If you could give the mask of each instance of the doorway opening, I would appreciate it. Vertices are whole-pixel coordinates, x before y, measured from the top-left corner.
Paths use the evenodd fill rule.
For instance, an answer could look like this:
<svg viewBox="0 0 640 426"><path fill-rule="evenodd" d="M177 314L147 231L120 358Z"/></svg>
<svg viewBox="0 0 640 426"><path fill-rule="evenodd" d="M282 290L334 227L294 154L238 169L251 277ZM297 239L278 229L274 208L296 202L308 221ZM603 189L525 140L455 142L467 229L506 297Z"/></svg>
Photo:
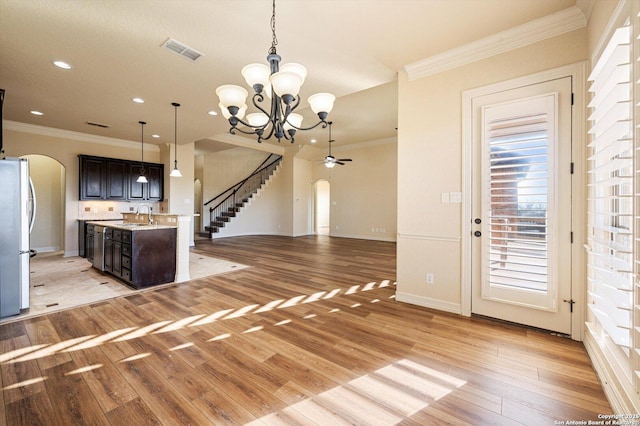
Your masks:
<svg viewBox="0 0 640 426"><path fill-rule="evenodd" d="M196 178L194 182L194 204L196 208L194 219L194 223L195 235L199 235L199 233L204 231L202 224L202 213L203 209L202 192L202 184L200 180Z"/></svg>
<svg viewBox="0 0 640 426"><path fill-rule="evenodd" d="M330 231L330 183L326 180L320 180L315 183L315 223L314 230L316 235L329 235Z"/></svg>
<svg viewBox="0 0 640 426"><path fill-rule="evenodd" d="M65 217L66 201L65 197L66 177L65 167L59 161L47 156L30 154L21 157L28 159L30 176L33 183L37 206L34 225L30 237L30 247L40 253L64 251L65 245Z"/></svg>

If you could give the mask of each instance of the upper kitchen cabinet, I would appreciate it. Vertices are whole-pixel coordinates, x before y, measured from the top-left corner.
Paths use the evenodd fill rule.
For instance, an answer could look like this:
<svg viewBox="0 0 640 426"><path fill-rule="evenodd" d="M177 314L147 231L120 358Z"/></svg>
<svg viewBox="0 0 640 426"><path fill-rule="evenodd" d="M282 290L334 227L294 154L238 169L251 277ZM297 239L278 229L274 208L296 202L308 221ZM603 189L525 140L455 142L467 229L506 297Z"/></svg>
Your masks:
<svg viewBox="0 0 640 426"><path fill-rule="evenodd" d="M106 160L106 199L113 200L127 200L127 183L128 179L127 170L127 164L125 161L117 160Z"/></svg>
<svg viewBox="0 0 640 426"><path fill-rule="evenodd" d="M126 200L139 201L143 200L156 201L161 201L163 197L164 165L152 163L145 163L145 173L149 181L148 185L135 182L140 172L140 163L126 160L80 155L79 159L80 163L80 177L79 181L80 187L80 200Z"/></svg>
<svg viewBox="0 0 640 426"><path fill-rule="evenodd" d="M80 156L80 200L98 200L105 199L106 193L106 185L105 181L106 171L106 163L103 159L90 157Z"/></svg>
<svg viewBox="0 0 640 426"><path fill-rule="evenodd" d="M133 201L140 201L144 200L153 201L162 201L163 197L164 167L162 164L144 163L145 175L148 181L146 184L138 183L137 179L140 174L140 163L129 163L129 199Z"/></svg>

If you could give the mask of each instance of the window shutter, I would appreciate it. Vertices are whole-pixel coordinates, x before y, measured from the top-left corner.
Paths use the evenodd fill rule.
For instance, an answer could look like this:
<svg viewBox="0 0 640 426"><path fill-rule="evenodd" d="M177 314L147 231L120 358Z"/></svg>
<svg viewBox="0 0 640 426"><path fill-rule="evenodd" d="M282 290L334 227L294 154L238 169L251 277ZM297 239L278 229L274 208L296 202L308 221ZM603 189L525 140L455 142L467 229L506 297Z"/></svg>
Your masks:
<svg viewBox="0 0 640 426"><path fill-rule="evenodd" d="M592 99L589 105L592 112L589 118L591 141L589 145L589 197L588 220L589 231L588 246L588 306L596 325L620 363L629 366L633 347L632 335L634 320L634 171L633 120L631 46L631 26L625 26L616 30L589 77ZM630 379L632 368L627 368L626 374Z"/></svg>

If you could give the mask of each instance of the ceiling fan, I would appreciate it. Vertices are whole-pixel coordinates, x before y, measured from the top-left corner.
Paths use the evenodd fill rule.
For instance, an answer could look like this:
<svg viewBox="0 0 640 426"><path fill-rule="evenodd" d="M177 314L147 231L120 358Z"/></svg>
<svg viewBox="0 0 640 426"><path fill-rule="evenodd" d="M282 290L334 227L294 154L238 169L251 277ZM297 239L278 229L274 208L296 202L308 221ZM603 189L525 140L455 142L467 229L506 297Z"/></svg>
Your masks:
<svg viewBox="0 0 640 426"><path fill-rule="evenodd" d="M335 141L331 137L331 128L332 122L330 121L328 122L329 132L329 154L322 160L324 164L327 168L333 168L337 164L344 165L344 162L349 162L353 160L349 158L336 159L331 153L331 143Z"/></svg>

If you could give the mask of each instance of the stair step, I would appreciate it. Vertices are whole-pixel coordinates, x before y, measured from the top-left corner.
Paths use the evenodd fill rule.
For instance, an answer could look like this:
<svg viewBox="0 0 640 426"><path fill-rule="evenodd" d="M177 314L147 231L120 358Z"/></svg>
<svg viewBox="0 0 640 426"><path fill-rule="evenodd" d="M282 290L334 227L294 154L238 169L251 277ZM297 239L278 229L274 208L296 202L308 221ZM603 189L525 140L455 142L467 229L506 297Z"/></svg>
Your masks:
<svg viewBox="0 0 640 426"><path fill-rule="evenodd" d="M222 228L234 218L249 201L266 183L273 174L277 171L279 164L276 164L267 169L267 173L263 173L260 186L249 193L236 193L235 196L242 196L242 199L236 199L234 204L225 211L219 212L215 219L211 222L210 226L206 226L205 229L209 234L203 233L211 238L211 234L220 232ZM210 209L211 215L214 210Z"/></svg>

